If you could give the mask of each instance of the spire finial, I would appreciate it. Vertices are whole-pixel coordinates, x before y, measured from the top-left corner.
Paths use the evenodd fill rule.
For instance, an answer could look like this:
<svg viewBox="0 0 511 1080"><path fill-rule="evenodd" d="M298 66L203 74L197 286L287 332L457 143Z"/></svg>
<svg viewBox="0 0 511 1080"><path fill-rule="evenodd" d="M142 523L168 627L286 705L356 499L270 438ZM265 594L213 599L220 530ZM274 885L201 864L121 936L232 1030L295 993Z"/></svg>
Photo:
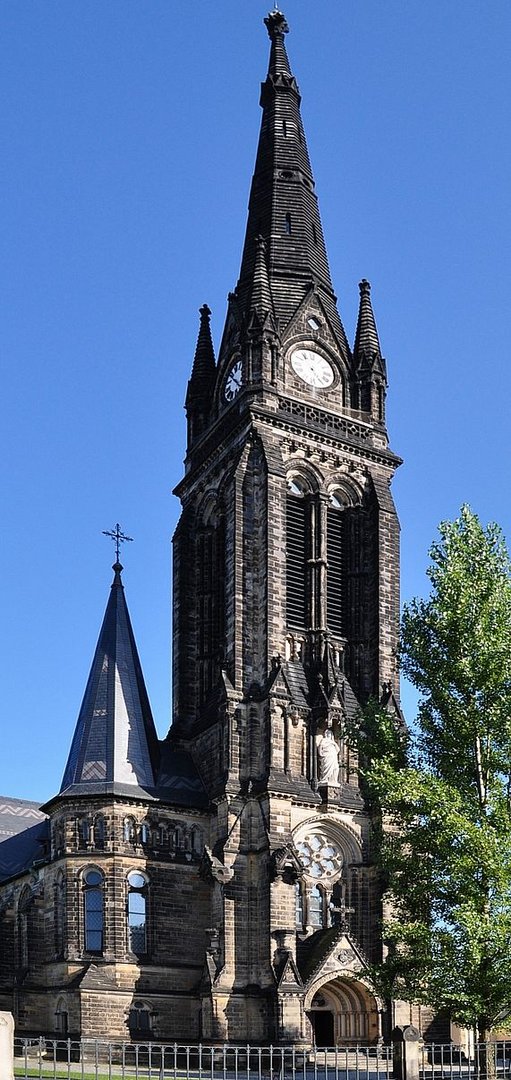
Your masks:
<svg viewBox="0 0 511 1080"><path fill-rule="evenodd" d="M273 41L276 35L282 35L289 32L289 26L283 13L277 9L273 9L264 20L270 39Z"/></svg>
<svg viewBox="0 0 511 1080"><path fill-rule="evenodd" d="M112 530L108 531L102 530L103 534L111 538L115 542L116 561L113 568L116 573L120 573L122 569L120 562L120 544L127 541L132 543L133 539L123 533L119 523L117 523Z"/></svg>
<svg viewBox="0 0 511 1080"><path fill-rule="evenodd" d="M360 295L363 296L369 295L371 290L371 283L365 278L360 281L359 285Z"/></svg>

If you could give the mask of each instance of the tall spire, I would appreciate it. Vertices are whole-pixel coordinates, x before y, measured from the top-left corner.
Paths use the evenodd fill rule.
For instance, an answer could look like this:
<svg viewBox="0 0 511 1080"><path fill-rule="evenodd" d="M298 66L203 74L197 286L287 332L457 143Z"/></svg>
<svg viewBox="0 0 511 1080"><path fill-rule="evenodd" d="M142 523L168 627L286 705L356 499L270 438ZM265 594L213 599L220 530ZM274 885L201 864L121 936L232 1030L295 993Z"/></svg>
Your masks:
<svg viewBox="0 0 511 1080"><path fill-rule="evenodd" d="M114 578L62 782L60 794L92 794L107 791L129 792L138 788L154 788L158 757L158 742L121 580L122 566L117 560L113 566Z"/></svg>
<svg viewBox="0 0 511 1080"><path fill-rule="evenodd" d="M345 335L337 312L310 162L300 112L300 94L289 64L284 41L288 28L284 15L279 11L272 11L265 20L271 42L268 75L261 88L262 123L250 196L247 226L239 279L236 294L241 312L248 314L258 263L258 236L262 237L265 246L269 280L275 313L282 330L313 285L319 291L333 322L342 346L349 352Z"/></svg>

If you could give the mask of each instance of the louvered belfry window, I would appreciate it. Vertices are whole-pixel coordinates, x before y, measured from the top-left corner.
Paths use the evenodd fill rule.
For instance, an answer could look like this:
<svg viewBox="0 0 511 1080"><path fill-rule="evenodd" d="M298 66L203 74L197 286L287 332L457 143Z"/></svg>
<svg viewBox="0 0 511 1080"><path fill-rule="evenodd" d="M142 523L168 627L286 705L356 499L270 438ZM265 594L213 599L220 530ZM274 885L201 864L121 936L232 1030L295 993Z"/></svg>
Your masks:
<svg viewBox="0 0 511 1080"><path fill-rule="evenodd" d="M307 568L308 546L308 501L305 497L305 489L299 480L290 480L286 500L286 613L288 626L302 630L307 627Z"/></svg>
<svg viewBox="0 0 511 1080"><path fill-rule="evenodd" d="M340 496L336 492L331 495L327 513L327 621L328 629L336 636L344 636L346 631L345 618L346 575L345 542L345 517Z"/></svg>

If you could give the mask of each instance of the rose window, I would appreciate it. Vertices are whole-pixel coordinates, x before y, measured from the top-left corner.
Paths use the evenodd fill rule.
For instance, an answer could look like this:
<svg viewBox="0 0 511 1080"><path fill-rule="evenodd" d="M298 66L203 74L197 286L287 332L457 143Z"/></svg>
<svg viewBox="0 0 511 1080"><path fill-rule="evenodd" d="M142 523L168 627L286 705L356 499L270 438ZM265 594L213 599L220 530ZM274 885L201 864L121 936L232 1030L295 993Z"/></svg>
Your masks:
<svg viewBox="0 0 511 1080"><path fill-rule="evenodd" d="M341 849L334 841L327 839L315 832L304 836L296 845L296 849L307 876L317 880L331 880L337 877L341 873L343 862L343 857Z"/></svg>

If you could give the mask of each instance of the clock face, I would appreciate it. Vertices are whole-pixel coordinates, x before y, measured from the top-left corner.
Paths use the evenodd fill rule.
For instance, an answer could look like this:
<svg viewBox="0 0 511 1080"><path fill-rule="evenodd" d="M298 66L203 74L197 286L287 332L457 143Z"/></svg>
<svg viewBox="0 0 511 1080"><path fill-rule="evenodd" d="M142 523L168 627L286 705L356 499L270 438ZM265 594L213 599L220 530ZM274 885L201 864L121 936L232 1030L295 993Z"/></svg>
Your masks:
<svg viewBox="0 0 511 1080"><path fill-rule="evenodd" d="M230 370L227 376L224 389L224 397L227 402L231 402L236 397L240 390L242 385L242 361L238 360Z"/></svg>
<svg viewBox="0 0 511 1080"><path fill-rule="evenodd" d="M304 348L298 348L291 354L291 365L296 374L305 382L312 387L324 389L332 385L334 378L334 371L331 365L324 357L310 349Z"/></svg>

